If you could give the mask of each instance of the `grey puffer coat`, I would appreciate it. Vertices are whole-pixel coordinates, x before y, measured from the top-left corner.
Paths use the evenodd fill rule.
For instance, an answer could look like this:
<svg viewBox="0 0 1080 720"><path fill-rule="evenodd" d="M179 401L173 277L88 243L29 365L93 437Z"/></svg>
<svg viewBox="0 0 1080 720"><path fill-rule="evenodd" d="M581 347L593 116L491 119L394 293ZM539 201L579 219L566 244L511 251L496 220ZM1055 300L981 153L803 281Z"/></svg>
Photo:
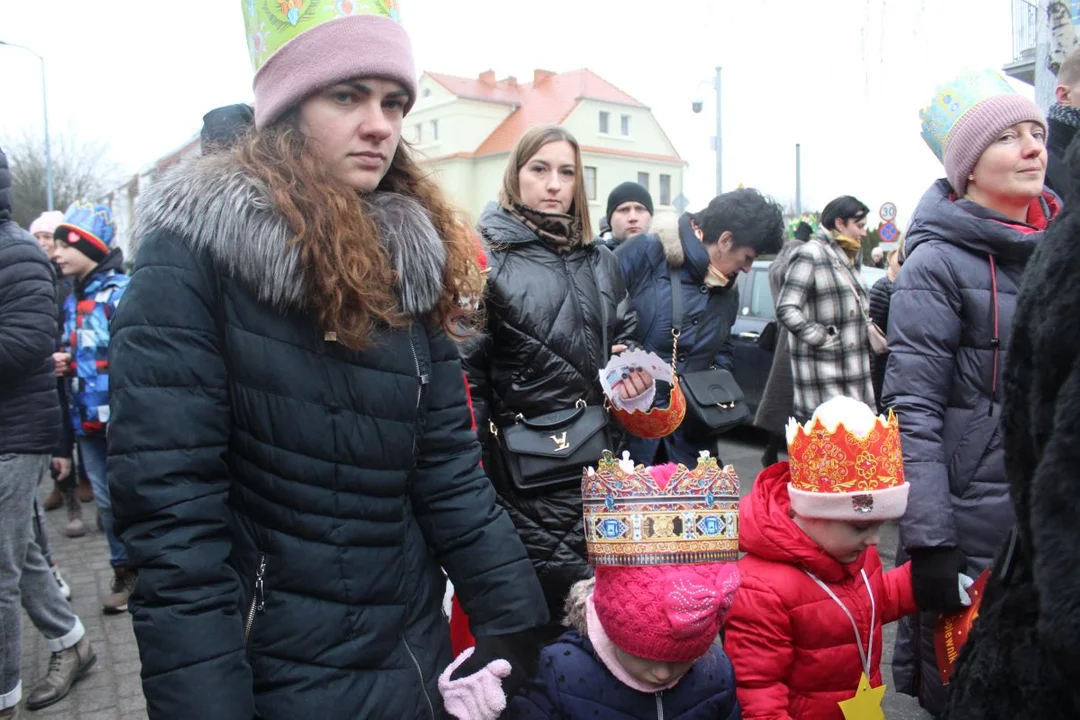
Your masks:
<svg viewBox="0 0 1080 720"><path fill-rule="evenodd" d="M933 184L918 205L908 229L905 263L895 282L889 313L888 339L890 352L883 390L883 405L895 409L901 429L906 478L910 485L908 507L900 526L902 550L958 546L966 558L968 575L976 576L988 566L1015 520L1005 473L1001 428L1005 359L1023 270L1049 219L1058 212L1058 199L1049 192L1033 204L1029 225L1016 223L966 199L956 199L946 179ZM898 634L894 671L898 690L915 694L931 712L939 713L945 701L932 646L934 615L905 620ZM922 636L918 648L912 645L916 632Z"/></svg>

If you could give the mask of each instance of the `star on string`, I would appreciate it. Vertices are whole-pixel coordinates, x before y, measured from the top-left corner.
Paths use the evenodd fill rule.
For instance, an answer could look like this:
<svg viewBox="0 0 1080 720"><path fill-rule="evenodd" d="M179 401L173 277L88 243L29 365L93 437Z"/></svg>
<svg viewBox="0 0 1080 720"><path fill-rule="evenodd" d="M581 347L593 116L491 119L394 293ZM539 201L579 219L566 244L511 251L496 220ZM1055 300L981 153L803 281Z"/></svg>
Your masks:
<svg viewBox="0 0 1080 720"><path fill-rule="evenodd" d="M885 684L875 688L871 687L869 680L864 671L860 678L858 688L853 698L838 703L845 720L885 720L885 716L881 707L886 689Z"/></svg>

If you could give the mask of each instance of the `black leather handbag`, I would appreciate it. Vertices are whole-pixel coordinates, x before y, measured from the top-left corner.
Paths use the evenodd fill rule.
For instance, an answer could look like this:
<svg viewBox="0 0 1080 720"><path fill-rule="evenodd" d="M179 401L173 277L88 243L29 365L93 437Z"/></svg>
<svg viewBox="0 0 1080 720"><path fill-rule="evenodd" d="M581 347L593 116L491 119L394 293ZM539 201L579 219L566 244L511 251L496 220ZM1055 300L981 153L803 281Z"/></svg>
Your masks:
<svg viewBox="0 0 1080 720"><path fill-rule="evenodd" d="M687 411L680 429L688 439L705 440L712 439L745 422L751 415L743 392L730 371L721 368L678 374L685 392ZM681 288L681 274L677 268L669 267L672 297L672 327L681 332L683 316Z"/></svg>
<svg viewBox="0 0 1080 720"><path fill-rule="evenodd" d="M580 486L583 468L597 463L605 450L615 451L615 440L606 411L602 405L590 406L582 399L574 407L531 418L518 414L513 425L501 429L491 426L492 435L497 439L502 463L515 489L525 494ZM602 345L597 368L603 369L609 348L608 341L606 303L595 264L590 260L600 300Z"/></svg>

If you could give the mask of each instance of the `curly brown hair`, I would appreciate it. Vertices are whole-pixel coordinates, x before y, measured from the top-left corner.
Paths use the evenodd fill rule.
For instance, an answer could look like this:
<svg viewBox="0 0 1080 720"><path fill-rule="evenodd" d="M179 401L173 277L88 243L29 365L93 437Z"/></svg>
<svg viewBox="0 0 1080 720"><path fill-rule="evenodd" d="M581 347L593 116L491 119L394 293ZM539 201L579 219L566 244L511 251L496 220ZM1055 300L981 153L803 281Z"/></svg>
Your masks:
<svg viewBox="0 0 1080 720"><path fill-rule="evenodd" d="M240 166L252 177L264 184L274 205L292 232L310 289L308 301L322 330L335 333L338 341L354 350L368 347L375 327L406 327L412 320L401 311L396 291L398 278L362 194L336 180L325 165L307 147L308 139L300 130L296 110L272 125L250 133L234 149ZM416 199L424 206L447 251L447 259L443 276L443 291L428 320L458 339L469 335L478 324L477 310L461 298L480 296L484 283L477 260L480 249L465 231L459 213L436 184L413 159L406 143L402 141L376 191L390 191Z"/></svg>

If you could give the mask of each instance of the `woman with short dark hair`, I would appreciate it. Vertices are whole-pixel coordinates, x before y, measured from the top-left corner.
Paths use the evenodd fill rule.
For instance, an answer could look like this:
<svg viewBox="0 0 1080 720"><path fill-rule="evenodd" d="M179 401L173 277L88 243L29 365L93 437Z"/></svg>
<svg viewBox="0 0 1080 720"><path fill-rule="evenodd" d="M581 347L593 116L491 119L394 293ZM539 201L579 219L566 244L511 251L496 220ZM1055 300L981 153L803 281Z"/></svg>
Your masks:
<svg viewBox="0 0 1080 720"><path fill-rule="evenodd" d="M861 241L866 235L867 206L853 196L841 196L829 202L822 211L820 229L810 240L794 248L789 259L781 291L776 303L778 321L789 331L794 389L793 407L795 417L802 422L808 421L816 407L835 396L843 395L876 407L871 378L868 309L868 294L860 279Z"/></svg>

